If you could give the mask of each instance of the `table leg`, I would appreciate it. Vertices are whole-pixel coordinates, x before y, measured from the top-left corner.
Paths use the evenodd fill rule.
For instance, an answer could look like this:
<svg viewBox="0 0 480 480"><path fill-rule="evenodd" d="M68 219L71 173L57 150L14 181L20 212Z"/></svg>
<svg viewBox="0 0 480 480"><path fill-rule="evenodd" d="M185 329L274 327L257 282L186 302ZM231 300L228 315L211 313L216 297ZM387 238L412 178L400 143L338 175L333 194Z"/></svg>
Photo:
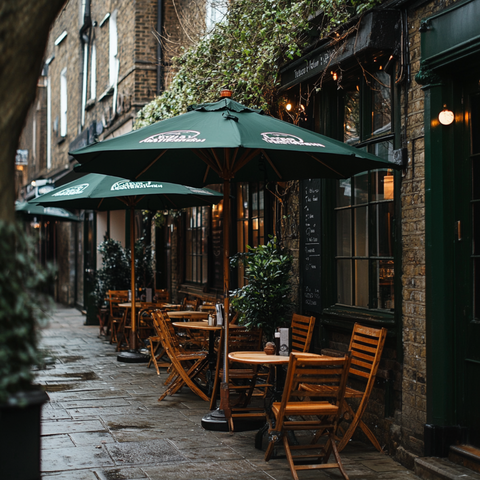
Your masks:
<svg viewBox="0 0 480 480"><path fill-rule="evenodd" d="M285 380L285 373L281 365L270 366L271 373L274 377L271 383L272 385L264 399L264 408L268 418L270 418L274 428L275 426L275 418L272 412L272 406L274 402L281 401ZM255 447L256 449L265 451L267 444L268 446L269 441L268 437L269 423L265 423L255 435ZM292 444L297 444L296 439L293 439ZM292 431L287 433L293 433Z"/></svg>
<svg viewBox="0 0 480 480"><path fill-rule="evenodd" d="M213 392L214 382L216 373L216 369L215 346L215 331L210 329L209 334L209 345L208 360L207 383L207 394L210 398Z"/></svg>

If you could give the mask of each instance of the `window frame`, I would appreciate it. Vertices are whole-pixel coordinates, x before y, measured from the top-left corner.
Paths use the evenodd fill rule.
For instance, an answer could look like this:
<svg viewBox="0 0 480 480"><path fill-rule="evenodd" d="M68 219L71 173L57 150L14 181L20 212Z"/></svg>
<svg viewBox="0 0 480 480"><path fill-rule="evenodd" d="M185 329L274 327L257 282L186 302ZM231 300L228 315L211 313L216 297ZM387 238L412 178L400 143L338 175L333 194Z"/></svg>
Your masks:
<svg viewBox="0 0 480 480"><path fill-rule="evenodd" d="M401 236L400 224L401 214L400 189L401 173L393 171L394 196L393 203L394 221L392 227L393 255L395 274L393 290L396 305L391 310L374 308L370 300L374 293L372 286L372 274L369 270L369 307L363 307L337 303L337 268L336 249L337 245L336 202L336 180L322 180L322 232L334 231L335 235L323 235L322 260L322 319L324 323L349 328L352 321L363 321L373 325L389 327L400 323L401 311L401 245L399 240ZM399 120L399 109L394 108L398 103L399 89L390 77L391 95L391 131L373 134L373 93L369 88L362 72L354 71L350 78L360 82L360 131L359 140L351 145L371 152L375 145L387 141L392 142L394 150L399 145L400 137L398 130ZM344 89L337 90L337 84L329 83L318 94L319 100L317 104L326 105L325 112L320 111L315 130L344 142ZM374 259L368 250L369 268ZM377 170L370 170L367 178ZM349 78L346 73L343 78Z"/></svg>
<svg viewBox="0 0 480 480"><path fill-rule="evenodd" d="M209 281L209 270L210 231L212 214L211 213L211 207L205 206L201 207L191 207L186 209L185 222L184 226L185 230L185 245L184 282L193 285L206 285ZM189 223L195 216L195 225L191 228ZM195 250L192 248L196 246Z"/></svg>
<svg viewBox="0 0 480 480"><path fill-rule="evenodd" d="M60 79L60 136L63 138L67 136L68 104L68 92L67 67L61 70Z"/></svg>

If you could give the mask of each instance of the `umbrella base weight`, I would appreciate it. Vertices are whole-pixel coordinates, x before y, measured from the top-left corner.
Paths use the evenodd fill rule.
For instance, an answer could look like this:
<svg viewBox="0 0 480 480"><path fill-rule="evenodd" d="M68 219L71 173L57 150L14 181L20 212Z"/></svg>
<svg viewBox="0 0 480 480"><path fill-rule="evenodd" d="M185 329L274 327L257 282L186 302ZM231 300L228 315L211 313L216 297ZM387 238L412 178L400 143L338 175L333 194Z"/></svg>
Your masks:
<svg viewBox="0 0 480 480"><path fill-rule="evenodd" d="M136 351L124 351L126 352L121 352L117 357L117 361L127 363L146 363L149 361L149 357L140 353Z"/></svg>
<svg viewBox="0 0 480 480"><path fill-rule="evenodd" d="M201 423L203 428L207 430L228 432L229 430L228 423L223 411L224 410L218 409L205 415L202 419ZM265 418L247 418L234 418L234 430L235 432L256 430L265 425Z"/></svg>
<svg viewBox="0 0 480 480"><path fill-rule="evenodd" d="M229 428L227 420L224 414L224 411L220 409L216 409L216 410L207 414L202 418L201 423L203 428L207 430L228 432Z"/></svg>

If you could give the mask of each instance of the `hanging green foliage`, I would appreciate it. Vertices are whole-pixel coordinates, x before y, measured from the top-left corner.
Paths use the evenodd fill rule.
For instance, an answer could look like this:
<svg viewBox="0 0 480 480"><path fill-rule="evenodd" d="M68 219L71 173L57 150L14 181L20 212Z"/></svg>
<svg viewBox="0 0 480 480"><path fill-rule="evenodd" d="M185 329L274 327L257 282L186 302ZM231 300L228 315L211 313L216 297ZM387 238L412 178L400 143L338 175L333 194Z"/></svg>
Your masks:
<svg viewBox="0 0 480 480"><path fill-rule="evenodd" d="M227 87L234 91L235 100L250 107L256 106L270 113L281 100L277 97L280 84L279 68L281 64L301 56L302 49L314 39L323 37L355 15L373 7L382 0L371 0L346 2L341 0L235 0L229 4L228 13L222 22L216 24L211 32L177 59L178 71L167 91L147 105L139 112L136 124L136 129L185 112L188 105L217 101L222 87ZM314 17L322 19L314 24L309 21Z"/></svg>

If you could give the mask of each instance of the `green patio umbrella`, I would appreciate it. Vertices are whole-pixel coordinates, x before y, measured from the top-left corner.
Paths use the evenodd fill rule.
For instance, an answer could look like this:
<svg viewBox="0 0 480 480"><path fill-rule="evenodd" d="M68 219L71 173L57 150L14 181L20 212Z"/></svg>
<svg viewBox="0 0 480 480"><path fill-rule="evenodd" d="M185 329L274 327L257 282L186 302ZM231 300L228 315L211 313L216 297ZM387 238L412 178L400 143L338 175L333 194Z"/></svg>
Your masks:
<svg viewBox="0 0 480 480"><path fill-rule="evenodd" d="M54 205L74 209L84 209L105 211L130 209L131 277L131 291L135 293L134 222L134 209L153 210L178 209L195 206L207 206L220 202L223 197L221 193L212 190L156 181L144 181L132 182L123 178L98 174L89 174L55 189L33 200L35 204L46 206ZM137 332L135 302L132 300L132 314L131 344L136 351L136 330ZM120 356L120 360L134 361L142 358L133 356Z"/></svg>
<svg viewBox="0 0 480 480"><path fill-rule="evenodd" d="M366 170L382 168L397 168L398 166L366 152L330 138L263 114L258 110L249 108L228 98L216 102L192 106L187 113L161 121L133 132L74 151L69 153L82 164L75 167L80 172L114 173L130 179L159 179L197 186L224 182L224 219L230 216L230 181L282 181L315 178L347 178ZM224 310L228 313L229 269L229 229L225 227L223 236L224 256ZM224 382L228 377L228 322L225 322L225 347Z"/></svg>
<svg viewBox="0 0 480 480"><path fill-rule="evenodd" d="M62 208L54 207L45 207L27 202L18 202L15 206L15 210L20 214L26 216L39 216L41 215L51 217L57 221L73 221L78 222L82 220L79 217L66 210Z"/></svg>

